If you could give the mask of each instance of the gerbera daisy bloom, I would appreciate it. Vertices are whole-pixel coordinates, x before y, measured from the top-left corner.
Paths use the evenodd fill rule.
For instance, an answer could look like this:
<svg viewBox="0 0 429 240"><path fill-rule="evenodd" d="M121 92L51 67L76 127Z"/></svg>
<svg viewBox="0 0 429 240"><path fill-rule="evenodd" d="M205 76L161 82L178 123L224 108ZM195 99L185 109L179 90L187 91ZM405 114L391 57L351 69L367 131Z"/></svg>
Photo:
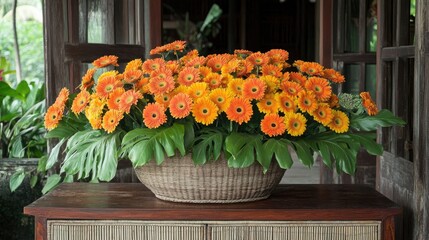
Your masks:
<svg viewBox="0 0 429 240"><path fill-rule="evenodd" d="M243 57L243 55L247 56L252 54L252 51L241 49L237 49L235 50L234 51L234 55L238 55L242 57Z"/></svg>
<svg viewBox="0 0 429 240"><path fill-rule="evenodd" d="M66 102L67 102L69 95L69 90L66 88L62 88L59 93L58 96L55 101L53 105L55 105L59 107L63 110L64 110Z"/></svg>
<svg viewBox="0 0 429 240"><path fill-rule="evenodd" d="M164 94L169 92L173 90L174 88L174 78L171 76L169 76L165 78L155 77L150 79L149 82L149 92L155 95L160 94Z"/></svg>
<svg viewBox="0 0 429 240"><path fill-rule="evenodd" d="M192 107L192 101L191 97L187 94L183 93L180 93L172 97L170 103L169 101L169 106L170 112L173 117L177 119L185 118L186 117L190 114Z"/></svg>
<svg viewBox="0 0 429 240"><path fill-rule="evenodd" d="M321 101L327 101L330 97L332 93L332 89L327 80L323 78L317 77L310 77L306 83L305 88L310 91L313 91L316 96L316 100L317 99Z"/></svg>
<svg viewBox="0 0 429 240"><path fill-rule="evenodd" d="M176 40L178 41L175 41L171 43L167 44L167 50L171 50L175 52L183 52L184 49L186 45L186 41Z"/></svg>
<svg viewBox="0 0 429 240"><path fill-rule="evenodd" d="M156 78L154 77L163 78L172 77L173 75L173 74L170 69L165 68L163 68L152 72L150 75L151 78Z"/></svg>
<svg viewBox="0 0 429 240"><path fill-rule="evenodd" d="M339 107L339 99L337 95L333 94L332 94L328 102L330 107L333 108Z"/></svg>
<svg viewBox="0 0 429 240"><path fill-rule="evenodd" d="M96 87L96 92L98 96L105 98L107 98L110 93L115 89L119 87L122 87L122 83L119 81L117 81L115 77L111 76L107 76L99 80Z"/></svg>
<svg viewBox="0 0 429 240"><path fill-rule="evenodd" d="M266 94L257 104L257 106L260 112L267 114L273 113L277 113L279 110L279 104L276 99L274 94Z"/></svg>
<svg viewBox="0 0 429 240"><path fill-rule="evenodd" d="M208 60L207 61L206 66L211 68L213 72L220 72L223 65L224 65L228 62L228 58L225 57L225 55L218 55L214 57L213 57Z"/></svg>
<svg viewBox="0 0 429 240"><path fill-rule="evenodd" d="M332 110L327 104L320 104L316 110L314 111L313 111L312 115L314 118L314 120L320 123L325 126L327 126L331 121L333 117Z"/></svg>
<svg viewBox="0 0 429 240"><path fill-rule="evenodd" d="M228 62L224 65L222 66L221 71L222 74L232 74L230 73L235 72L238 67L239 63L239 60L235 59L233 60L232 60Z"/></svg>
<svg viewBox="0 0 429 240"><path fill-rule="evenodd" d="M73 101L71 109L74 114L76 115L82 112L88 104L90 100L90 93L84 89L77 95Z"/></svg>
<svg viewBox="0 0 429 240"><path fill-rule="evenodd" d="M201 66L203 66L206 61L206 58L203 56L199 56L201 57L196 57L192 59L185 64L186 67L190 67L199 68Z"/></svg>
<svg viewBox="0 0 429 240"><path fill-rule="evenodd" d="M197 99L208 95L207 83L203 82L197 82L195 83L194 83L188 87L188 91L187 92L190 97L195 101Z"/></svg>
<svg viewBox="0 0 429 240"><path fill-rule="evenodd" d="M321 76L323 73L323 66L318 63L314 62L304 62L300 67L300 71L303 72L307 73L308 75L315 76Z"/></svg>
<svg viewBox="0 0 429 240"><path fill-rule="evenodd" d="M142 96L139 92L132 90L128 90L122 94L119 103L119 109L124 112L128 114L130 111L132 105L136 105L138 101L138 100L142 98Z"/></svg>
<svg viewBox="0 0 429 240"><path fill-rule="evenodd" d="M251 62L244 60L239 60L238 62L238 66L235 73L237 77L242 77L248 75L253 70L254 66Z"/></svg>
<svg viewBox="0 0 429 240"><path fill-rule="evenodd" d="M149 90L149 85L148 87L149 79L150 78L141 78L134 86L135 89L140 91L143 94L148 92Z"/></svg>
<svg viewBox="0 0 429 240"><path fill-rule="evenodd" d="M311 114L318 106L317 100L313 92L303 91L301 91L298 95L297 104L300 110L304 112L307 112Z"/></svg>
<svg viewBox="0 0 429 240"><path fill-rule="evenodd" d="M271 137L282 135L286 130L286 126L284 122L284 118L276 114L266 114L260 124L262 132Z"/></svg>
<svg viewBox="0 0 429 240"><path fill-rule="evenodd" d="M124 81L131 84L137 82L142 77L143 73L141 70L128 70L130 71L125 71L123 75L124 77Z"/></svg>
<svg viewBox="0 0 429 240"><path fill-rule="evenodd" d="M133 60L128 63L127 64L124 71L126 72L129 71L134 70L132 71L137 70L139 70L142 65L142 60L140 59L135 59Z"/></svg>
<svg viewBox="0 0 429 240"><path fill-rule="evenodd" d="M365 108L369 116L370 115L375 115L378 113L378 109L375 103L372 99L369 92L361 92L360 95L362 99L364 108Z"/></svg>
<svg viewBox="0 0 429 240"><path fill-rule="evenodd" d="M190 86L191 84L200 80L200 72L197 68L191 67L184 67L180 72L177 79L177 82L181 84L186 86Z"/></svg>
<svg viewBox="0 0 429 240"><path fill-rule="evenodd" d="M279 103L280 111L284 113L295 112L297 107L295 103L295 97L292 97L285 93L281 93L276 95L277 102Z"/></svg>
<svg viewBox="0 0 429 240"><path fill-rule="evenodd" d="M287 132L292 136L300 136L305 132L306 128L306 124L307 120L302 113L291 113L289 115L288 113L285 119L286 127Z"/></svg>
<svg viewBox="0 0 429 240"><path fill-rule="evenodd" d="M87 115L87 118L91 126L94 130L101 129L102 127L102 119L101 115L97 115L99 116L92 116L88 117ZM86 109L85 112L86 114Z"/></svg>
<svg viewBox="0 0 429 240"><path fill-rule="evenodd" d="M261 76L260 79L264 81L266 83L267 87L267 88L266 92L271 93L272 93L276 92L279 88L280 84L280 80L276 77L271 75L264 75L266 76Z"/></svg>
<svg viewBox="0 0 429 240"><path fill-rule="evenodd" d="M196 122L206 125L212 124L218 115L219 110L216 104L206 97L197 100L194 104L192 109L192 113L194 117Z"/></svg>
<svg viewBox="0 0 429 240"><path fill-rule="evenodd" d="M334 110L332 110L332 116L333 114L332 120L329 125L328 125L330 129L337 133L343 133L348 131L349 125L349 119L345 113L340 111Z"/></svg>
<svg viewBox="0 0 429 240"><path fill-rule="evenodd" d="M105 101L101 99L96 96L92 95L91 98L89 105L85 110L85 115L88 119L91 118L96 118L100 116L101 116L104 107L106 103Z"/></svg>
<svg viewBox="0 0 429 240"><path fill-rule="evenodd" d="M154 99L155 101L156 102L163 105L166 109L168 107L171 100L174 95L176 95L173 90L173 92L167 93L168 94L155 95Z"/></svg>
<svg viewBox="0 0 429 240"><path fill-rule="evenodd" d="M192 60L198 57L199 53L198 50L194 49L188 52L182 57L181 58L180 60L183 65L185 65Z"/></svg>
<svg viewBox="0 0 429 240"><path fill-rule="evenodd" d="M144 73L151 73L154 71L160 70L164 68L165 68L166 65L164 60L161 58L157 58L155 59L147 59L142 65L142 69Z"/></svg>
<svg viewBox="0 0 429 240"><path fill-rule="evenodd" d="M81 90L86 89L90 87L94 84L93 76L97 69L95 68L89 68L86 73L82 78L82 80L80 88Z"/></svg>
<svg viewBox="0 0 429 240"><path fill-rule="evenodd" d="M176 74L179 70L179 65L176 61L170 60L171 61L167 61L166 64L166 69L170 70L173 73L171 74Z"/></svg>
<svg viewBox="0 0 429 240"><path fill-rule="evenodd" d="M283 75L281 71L281 68L275 65L271 64L267 64L262 67L262 71L261 69L263 75L269 75L274 76L279 78L280 77Z"/></svg>
<svg viewBox="0 0 429 240"><path fill-rule="evenodd" d="M113 55L107 55L109 56L104 56L99 58L92 62L93 65L98 68L102 68L110 65L117 66L119 66L117 62L118 61L118 57Z"/></svg>
<svg viewBox="0 0 429 240"><path fill-rule="evenodd" d="M218 87L222 84L222 76L217 73L210 73L210 74L206 76L203 80L208 84L210 89L214 89Z"/></svg>
<svg viewBox="0 0 429 240"><path fill-rule="evenodd" d="M108 110L104 115L102 121L102 128L108 133L112 133L116 128L120 121L123 117L123 112L115 110Z"/></svg>
<svg viewBox="0 0 429 240"><path fill-rule="evenodd" d="M244 80L240 78L234 78L234 79L230 81L227 85L228 89L232 92L237 96L241 96L242 92L242 87L244 83Z"/></svg>
<svg viewBox="0 0 429 240"><path fill-rule="evenodd" d="M210 74L211 72L212 74L212 72L211 68L205 66L201 66L199 69L200 73L202 77L203 78L204 78Z"/></svg>
<svg viewBox="0 0 429 240"><path fill-rule="evenodd" d="M245 59L254 65L259 66L261 66L267 64L269 61L269 59L267 55L259 52L257 52L250 55Z"/></svg>
<svg viewBox="0 0 429 240"><path fill-rule="evenodd" d="M297 96L302 90L303 92L303 88L299 83L292 81L282 81L281 84L280 88L282 89L284 93L288 94L290 96Z"/></svg>
<svg viewBox="0 0 429 240"><path fill-rule="evenodd" d="M286 51L282 49L271 49L270 51L266 52L266 55L270 58L270 62L273 63L282 63L289 59L289 53Z"/></svg>
<svg viewBox="0 0 429 240"><path fill-rule="evenodd" d="M98 81L99 81L106 77L116 77L119 73L118 71L114 70L110 71L107 71L103 73L99 76Z"/></svg>
<svg viewBox="0 0 429 240"><path fill-rule="evenodd" d="M265 81L262 80L258 78L252 78L248 79L243 83L242 94L244 98L247 98L251 100L254 99L258 100L263 98L264 96L267 85L266 85Z"/></svg>
<svg viewBox="0 0 429 240"><path fill-rule="evenodd" d="M209 97L218 107L221 111L225 111L227 108L231 99L233 94L230 93L227 89L223 88L218 88L213 90L212 90L209 95Z"/></svg>
<svg viewBox="0 0 429 240"><path fill-rule="evenodd" d="M294 66L300 71L301 71L301 67L305 62L301 60L297 60L293 63L293 67Z"/></svg>
<svg viewBox="0 0 429 240"><path fill-rule="evenodd" d="M290 81L296 82L302 86L304 86L307 80L307 78L303 75L301 73L295 72L290 72L289 77Z"/></svg>
<svg viewBox="0 0 429 240"><path fill-rule="evenodd" d="M247 123L251 118L253 114L253 111L252 106L249 100L243 98L237 97L233 98L232 98L228 107L225 111L229 120L234 121L241 125L243 123Z"/></svg>
<svg viewBox="0 0 429 240"><path fill-rule="evenodd" d="M167 45L162 45L164 46L158 46L153 49L150 50L150 55L162 54L160 53L167 51L166 46Z"/></svg>
<svg viewBox="0 0 429 240"><path fill-rule="evenodd" d="M44 118L44 124L46 129L50 131L58 126L60 120L62 119L63 115L63 109L59 106L54 104L48 108Z"/></svg>
<svg viewBox="0 0 429 240"><path fill-rule="evenodd" d="M120 110L120 106L121 96L125 93L125 89L121 87L117 88L110 93L109 98L107 102L107 105L109 109L118 110Z"/></svg>
<svg viewBox="0 0 429 240"><path fill-rule="evenodd" d="M341 83L345 82L345 77L341 74L333 69L325 69L323 72L323 77L324 77L332 81L333 82L337 83Z"/></svg>
<svg viewBox="0 0 429 240"><path fill-rule="evenodd" d="M165 113L165 109L164 106L158 103L149 103L145 108L143 111L143 120L145 125L149 128L157 128L163 124L167 121L167 117Z"/></svg>

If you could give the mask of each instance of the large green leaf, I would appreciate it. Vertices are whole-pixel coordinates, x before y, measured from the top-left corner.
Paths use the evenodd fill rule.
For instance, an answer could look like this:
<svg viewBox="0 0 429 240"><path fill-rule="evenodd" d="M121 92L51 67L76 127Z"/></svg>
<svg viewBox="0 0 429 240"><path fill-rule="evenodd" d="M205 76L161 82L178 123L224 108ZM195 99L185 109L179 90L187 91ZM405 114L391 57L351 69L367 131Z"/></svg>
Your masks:
<svg viewBox="0 0 429 240"><path fill-rule="evenodd" d="M388 127L396 125L401 125L401 126L406 124L406 122L401 119L402 118L397 117L391 112L389 110L383 109L377 115L371 116L366 116L362 117L362 116L351 118L350 123L350 128L360 131L373 131L377 129L377 127Z"/></svg>
<svg viewBox="0 0 429 240"><path fill-rule="evenodd" d="M25 96L24 96L14 89L9 86L10 85L3 81L0 81L0 100L7 96L24 101L25 100Z"/></svg>
<svg viewBox="0 0 429 240"><path fill-rule="evenodd" d="M247 167L253 164L257 159L261 159L264 157L263 154L262 135L253 135L241 133L236 133L235 132L227 136L225 140L225 149L232 155L228 160L228 167L241 168Z"/></svg>
<svg viewBox="0 0 429 240"><path fill-rule="evenodd" d="M56 147L53 147L50 153L45 166L44 169L44 170L49 169L58 161L59 153L62 146L65 142L65 139L63 139L54 146Z"/></svg>
<svg viewBox="0 0 429 240"><path fill-rule="evenodd" d="M125 156L129 158L135 167L144 165L153 158L160 165L164 160L165 155L172 157L178 150L183 155L185 154L184 139L185 131L184 125L175 123L170 127L163 127L155 129L141 128L132 130L125 135L122 141L122 156Z"/></svg>
<svg viewBox="0 0 429 240"><path fill-rule="evenodd" d="M355 134L350 134L350 137L357 142L359 142L362 147L369 153L373 155L382 155L383 151L383 150L382 146L375 141L376 139L376 134L374 133L353 133Z"/></svg>
<svg viewBox="0 0 429 240"><path fill-rule="evenodd" d="M264 167L264 171L267 171L270 165L272 157L274 156L278 163L280 167L284 169L288 169L292 167L293 161L290 154L288 147L291 144L289 140L283 139L279 140L271 138L263 144L263 152L264 156L261 160L260 162L263 167Z"/></svg>
<svg viewBox="0 0 429 240"><path fill-rule="evenodd" d="M300 140L296 141L292 141L293 144L299 160L306 166L310 167L314 165L313 153L309 144L304 140Z"/></svg>
<svg viewBox="0 0 429 240"><path fill-rule="evenodd" d="M48 177L45 185L42 190L42 193L45 194L50 191L54 188L59 184L61 180L61 176L57 174L54 174Z"/></svg>
<svg viewBox="0 0 429 240"><path fill-rule="evenodd" d="M23 169L19 169L10 177L10 181L9 184L11 192L14 192L22 183L25 177L25 173Z"/></svg>
<svg viewBox="0 0 429 240"><path fill-rule="evenodd" d="M202 131L201 135L196 138L195 141L192 152L192 158L195 164L201 165L205 163L212 158L216 160L220 157L223 144L223 134L219 131L212 129L207 129Z"/></svg>

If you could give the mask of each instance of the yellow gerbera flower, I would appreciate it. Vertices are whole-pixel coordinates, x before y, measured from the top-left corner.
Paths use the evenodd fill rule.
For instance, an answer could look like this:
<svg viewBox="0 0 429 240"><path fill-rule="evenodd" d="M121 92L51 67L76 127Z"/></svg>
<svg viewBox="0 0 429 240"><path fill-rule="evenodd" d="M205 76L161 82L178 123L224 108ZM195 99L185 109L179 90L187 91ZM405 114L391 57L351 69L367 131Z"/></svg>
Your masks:
<svg viewBox="0 0 429 240"><path fill-rule="evenodd" d="M257 104L257 106L260 112L268 114L273 113L278 113L279 109L279 104L277 100L276 99L274 94L266 94Z"/></svg>
<svg viewBox="0 0 429 240"><path fill-rule="evenodd" d="M231 92L224 88L219 88L212 90L209 95L209 98L217 105L221 112L222 111L226 111L226 110L233 95Z"/></svg>
<svg viewBox="0 0 429 240"><path fill-rule="evenodd" d="M302 113L290 113L285 116L286 129L289 135L290 134L292 136L300 136L305 132L306 128L306 124L307 120Z"/></svg>
<svg viewBox="0 0 429 240"><path fill-rule="evenodd" d="M234 78L228 83L227 88L237 96L241 96L242 94L242 87L244 83L244 80L240 78Z"/></svg>
<svg viewBox="0 0 429 240"><path fill-rule="evenodd" d="M333 117L332 110L329 106L328 104L320 104L316 110L314 111L313 111L312 115L314 118L314 120L326 126L330 123Z"/></svg>
<svg viewBox="0 0 429 240"><path fill-rule="evenodd" d="M297 104L300 110L304 112L307 112L311 114L318 106L318 104L315 96L313 92L309 91L302 91L298 93L298 95Z"/></svg>
<svg viewBox="0 0 429 240"><path fill-rule="evenodd" d="M209 125L212 124L217 117L218 115L218 109L217 105L208 98L204 97L197 100L193 106L192 111L192 113L194 117L196 122L201 123L205 125Z"/></svg>
<svg viewBox="0 0 429 240"><path fill-rule="evenodd" d="M207 83L203 82L198 82L190 85L187 89L187 93L194 101L197 100L197 99L208 95Z"/></svg>
<svg viewBox="0 0 429 240"><path fill-rule="evenodd" d="M349 125L349 119L347 115L343 112L335 110L332 110L332 116L333 114L332 120L329 125L328 125L330 129L337 133L343 133L348 131Z"/></svg>

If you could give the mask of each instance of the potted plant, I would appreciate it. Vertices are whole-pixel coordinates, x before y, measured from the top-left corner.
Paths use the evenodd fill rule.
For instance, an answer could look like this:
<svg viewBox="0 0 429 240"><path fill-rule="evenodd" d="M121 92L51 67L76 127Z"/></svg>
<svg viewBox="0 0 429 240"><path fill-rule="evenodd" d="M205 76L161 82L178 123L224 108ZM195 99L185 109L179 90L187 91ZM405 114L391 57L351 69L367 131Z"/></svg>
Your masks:
<svg viewBox="0 0 429 240"><path fill-rule="evenodd" d="M140 175L140 179L159 197L167 200L205 202L230 201L249 201L268 197L271 190L266 185L261 192L252 187L265 181L271 189L280 179L285 169L289 169L294 164L290 153L295 152L299 160L309 167L313 164L313 154L318 153L329 167L335 166L338 171L353 174L356 168L356 155L362 147L371 154L380 155L383 151L381 145L377 144L375 130L379 127L403 125L403 121L387 110L378 110L368 93L361 93L359 97L348 94L335 95L330 85L344 83L344 77L333 69L328 69L315 62L296 61L291 65L287 63L289 52L276 48L265 53L237 50L232 54L217 54L203 57L195 50L184 53L185 41L177 41L151 50L151 54L159 57L144 61L137 59L128 63L122 73L115 70L107 71L95 78L96 71L107 66L118 66L118 58L114 56L103 56L93 62L94 68L89 69L82 79L79 93L71 98L67 89L62 89L54 104L48 108L45 118L45 126L49 131L47 138L58 138L59 142L53 149L46 163L46 170L56 163L61 146L65 146L65 154L60 173L49 177L44 190L48 191L61 181L87 179L93 182L108 181L114 177L119 159L129 159ZM217 189L213 183L227 179L218 185L233 186L237 188ZM245 169L244 174L253 174L248 180L239 179L237 175L244 173L239 169ZM252 189L257 192L244 192L245 197L234 194L244 189ZM267 172L275 172L279 177L268 177ZM176 189L176 195L170 197L168 192ZM219 171L206 178L213 169Z"/></svg>

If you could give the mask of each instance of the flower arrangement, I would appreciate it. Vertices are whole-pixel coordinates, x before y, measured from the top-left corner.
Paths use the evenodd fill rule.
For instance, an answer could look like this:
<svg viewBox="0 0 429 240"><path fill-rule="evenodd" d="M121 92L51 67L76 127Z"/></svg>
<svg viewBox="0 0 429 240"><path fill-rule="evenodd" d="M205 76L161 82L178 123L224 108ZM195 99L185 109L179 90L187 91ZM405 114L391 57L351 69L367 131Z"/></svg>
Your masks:
<svg viewBox="0 0 429 240"><path fill-rule="evenodd" d="M185 53L185 41L177 41L156 48L149 53L160 57L144 60L136 59L129 62L121 74L116 70L105 71L96 78L97 71L108 66L118 67L118 58L114 56L104 56L94 61L93 67L83 76L79 94L69 97L69 90L63 88L55 102L47 111L44 124L49 131L46 137L59 139L42 169L49 169L57 161L61 146L65 144L65 157L61 167L61 175L52 175L48 181L45 192L62 180L69 181L85 178L94 181L110 181L115 175L118 159L129 158L135 167L141 166L154 159L158 165L165 161L165 156L190 153L195 164L204 164L208 161L217 160L222 152L226 157L229 167L246 167L258 162L266 171L273 160L287 170L292 166L291 150L295 152L304 165L312 166L314 152L320 154L325 164L332 167L335 162L337 171L354 174L357 153L362 146L371 154L380 155L383 147L375 142L377 128L405 124L386 109L379 111L368 93L364 92L357 96L346 94L335 95L331 85L345 82L344 76L332 69L328 69L315 62L295 61L292 66L287 62L289 52L276 48L265 53L237 50L232 54L217 54L203 57L195 49Z"/></svg>

